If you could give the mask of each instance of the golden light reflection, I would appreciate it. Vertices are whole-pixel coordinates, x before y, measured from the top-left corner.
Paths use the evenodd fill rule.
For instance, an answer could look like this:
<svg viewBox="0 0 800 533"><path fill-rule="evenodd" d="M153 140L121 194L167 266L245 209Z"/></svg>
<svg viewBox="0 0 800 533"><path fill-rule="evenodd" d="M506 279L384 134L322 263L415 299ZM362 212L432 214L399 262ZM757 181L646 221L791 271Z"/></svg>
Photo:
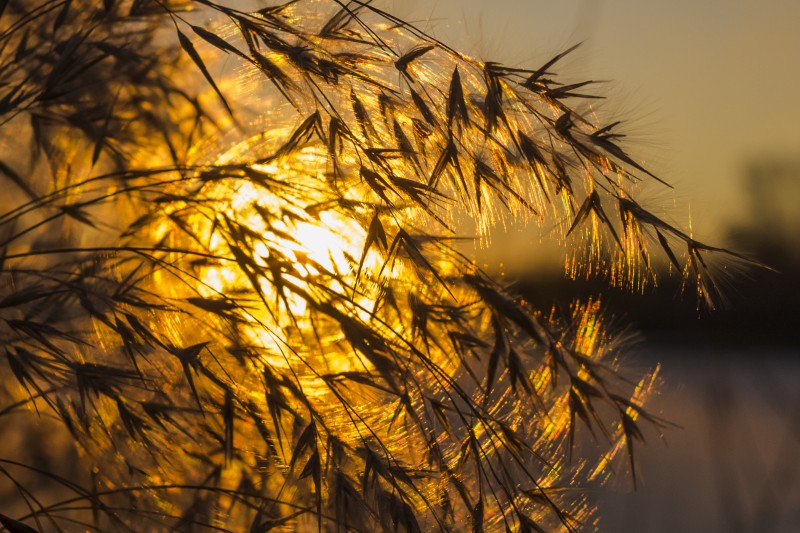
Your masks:
<svg viewBox="0 0 800 533"><path fill-rule="evenodd" d="M633 451L634 440L642 440L639 434L635 435L630 433L630 424L635 424L641 417L644 411L644 403L652 393L660 379L661 365L656 365L653 371L645 375L637 384L630 400L630 404L624 411L624 420L630 421L626 423L622 421L618 424L614 434L615 440L614 446L602 456L595 467L588 476L588 480L603 479L611 478L612 472L609 466L620 454L628 450L631 462L630 467L632 473L635 477L635 468L633 462Z"/></svg>

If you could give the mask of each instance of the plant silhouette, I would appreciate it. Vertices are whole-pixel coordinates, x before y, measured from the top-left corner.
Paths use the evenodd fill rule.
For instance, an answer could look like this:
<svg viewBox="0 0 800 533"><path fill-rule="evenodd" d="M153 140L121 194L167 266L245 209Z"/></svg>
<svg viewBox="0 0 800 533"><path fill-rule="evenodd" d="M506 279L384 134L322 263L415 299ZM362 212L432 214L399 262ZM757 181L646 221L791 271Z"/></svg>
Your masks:
<svg viewBox="0 0 800 533"><path fill-rule="evenodd" d="M566 268L572 275L608 275L609 281L637 287L655 275L649 253L655 249L712 307L719 294L711 265L714 256L743 257L699 243L634 198L637 181L662 180L638 164L620 143L619 123L599 124L578 109L593 99L592 82L561 84L552 71L571 48L536 69L511 68L466 56L366 1L293 0L240 10L239 3L200 0L0 1L0 173L6 193L0 202L1 423L6 442L0 449L0 523L8 531L252 531L575 531L594 525L596 511L583 488L607 477L618 454L631 463L642 420L659 430L665 423L644 411L644 400L657 378L657 370L635 375L620 366L624 343L608 329L598 300L571 303L568 314L532 307L458 250L457 219L469 216L483 237L499 221L533 220L554 227L573 255Z"/></svg>

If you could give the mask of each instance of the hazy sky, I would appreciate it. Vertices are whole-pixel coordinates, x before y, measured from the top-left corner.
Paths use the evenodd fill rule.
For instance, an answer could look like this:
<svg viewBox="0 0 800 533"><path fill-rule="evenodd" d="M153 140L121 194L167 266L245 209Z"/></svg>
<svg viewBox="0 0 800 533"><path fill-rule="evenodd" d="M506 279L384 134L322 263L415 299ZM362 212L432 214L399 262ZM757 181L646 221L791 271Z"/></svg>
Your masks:
<svg viewBox="0 0 800 533"><path fill-rule="evenodd" d="M559 73L574 81L585 79L611 80L596 90L609 96L600 114L628 120L629 151L676 186L675 193L653 190L652 197L675 206L678 221L690 216L697 235L719 240L729 223L741 220L749 209L744 193L745 165L756 158L800 156L800 0L569 0L390 0L394 11L427 26L438 37L483 59L536 67L556 53L582 40L585 46L562 64Z"/></svg>

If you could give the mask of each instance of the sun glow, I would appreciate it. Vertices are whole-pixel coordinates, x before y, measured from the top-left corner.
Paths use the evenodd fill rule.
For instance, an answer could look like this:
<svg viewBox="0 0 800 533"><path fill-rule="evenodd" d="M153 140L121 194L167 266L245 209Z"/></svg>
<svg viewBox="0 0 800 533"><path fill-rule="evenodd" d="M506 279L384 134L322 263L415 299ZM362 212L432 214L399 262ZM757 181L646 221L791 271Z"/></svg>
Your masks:
<svg viewBox="0 0 800 533"><path fill-rule="evenodd" d="M252 293L253 305L241 310L243 320L239 327L246 342L263 353L264 362L272 366L287 367L298 354L288 349L294 338L313 333L325 336L315 312L330 301L348 299L351 303L343 312L364 321L368 320L380 293L378 278L385 280L399 275L403 265L394 261L388 263L376 246L365 246L368 233L363 220L373 216L365 202L363 206L356 200L358 191L353 189L352 207L342 209L343 200L339 191L333 190L324 170L325 156L309 147L289 160L252 165L243 171L250 179L222 180L204 189L203 193L216 207L216 214L200 213L192 215L190 224L199 240L207 240L211 255L235 259L204 266L200 273L198 290L203 298L219 298L231 294ZM327 360L340 371L352 370L354 366L365 367L363 362L349 361L345 353ZM325 343L333 346L342 339L331 333Z"/></svg>

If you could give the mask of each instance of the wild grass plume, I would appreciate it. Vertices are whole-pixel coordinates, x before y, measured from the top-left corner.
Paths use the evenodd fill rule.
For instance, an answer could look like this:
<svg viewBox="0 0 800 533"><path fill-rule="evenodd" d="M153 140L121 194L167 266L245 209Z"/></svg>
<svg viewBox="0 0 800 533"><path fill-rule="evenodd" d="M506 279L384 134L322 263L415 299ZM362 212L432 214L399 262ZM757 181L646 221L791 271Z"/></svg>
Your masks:
<svg viewBox="0 0 800 533"><path fill-rule="evenodd" d="M523 69L468 57L367 1L305 0L242 3L201 0L7 1L0 2L0 272L0 420L5 442L0 449L0 524L11 533L34 531L576 531L596 527L596 511L583 488L608 476L613 464L634 476L633 453L643 423L658 430L663 424L643 408L658 371L636 374L621 366L624 344L608 329L598 300L571 303L566 313L534 308L459 252L455 219L469 215L484 235L497 220L532 220L555 227L574 255L566 265L572 275L597 274L633 287L655 276L650 253L668 262L712 306L719 292L709 270L713 256L732 253L702 244L656 215L633 196L639 180L664 181L641 166L622 143L619 122L596 123L588 104L598 97L591 82L561 84L554 72L569 48L537 68Z"/></svg>

